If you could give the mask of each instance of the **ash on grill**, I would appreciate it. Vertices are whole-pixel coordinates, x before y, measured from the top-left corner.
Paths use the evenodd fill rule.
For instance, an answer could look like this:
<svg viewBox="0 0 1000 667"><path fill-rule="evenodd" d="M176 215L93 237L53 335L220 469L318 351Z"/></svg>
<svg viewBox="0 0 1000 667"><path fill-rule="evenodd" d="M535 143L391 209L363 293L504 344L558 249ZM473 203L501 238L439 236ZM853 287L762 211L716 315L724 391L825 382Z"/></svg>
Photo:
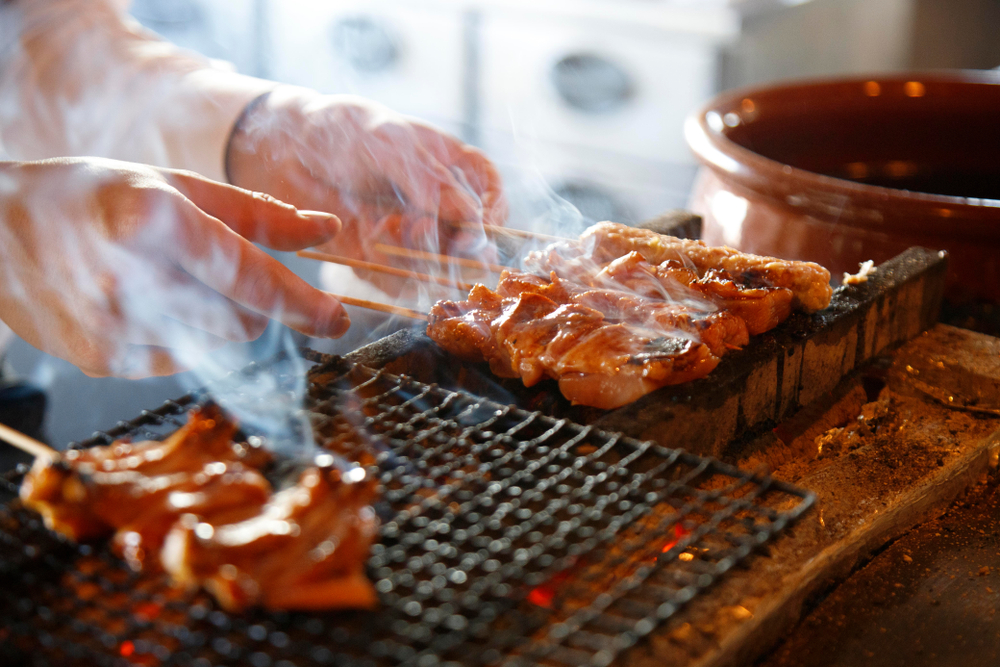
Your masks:
<svg viewBox="0 0 1000 667"><path fill-rule="evenodd" d="M651 631L807 509L815 499L808 492L707 459L499 404L320 355L314 355L307 409L321 443L350 457L354 447L376 448L378 463L368 471L382 479L381 534L367 565L380 598L380 607L372 612L226 614L202 594L183 594L169 588L165 577L133 573L102 546L71 545L45 532L38 517L10 502L0 512L0 660L39 664L246 665L414 665L541 662L547 664L605 664ZM190 394L78 446L110 442L114 437L157 438L180 426L185 408L207 397ZM236 380L250 383L267 368L253 367ZM6 481L12 494L16 478Z"/></svg>

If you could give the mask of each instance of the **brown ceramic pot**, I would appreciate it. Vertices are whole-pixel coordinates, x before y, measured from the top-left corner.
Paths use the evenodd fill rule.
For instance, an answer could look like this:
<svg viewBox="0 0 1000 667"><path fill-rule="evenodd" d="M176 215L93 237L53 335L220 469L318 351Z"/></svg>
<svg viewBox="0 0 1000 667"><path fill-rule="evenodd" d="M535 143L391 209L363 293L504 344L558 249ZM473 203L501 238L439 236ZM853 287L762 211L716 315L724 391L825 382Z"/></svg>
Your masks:
<svg viewBox="0 0 1000 667"><path fill-rule="evenodd" d="M692 195L691 208L705 217L704 238L710 244L731 245L744 251L819 262L835 273L856 271L860 262L870 259L880 263L914 244L950 252L949 297L958 302L979 298L1000 303L1000 72L946 72L810 82L726 92L688 119L684 134L702 166Z"/></svg>

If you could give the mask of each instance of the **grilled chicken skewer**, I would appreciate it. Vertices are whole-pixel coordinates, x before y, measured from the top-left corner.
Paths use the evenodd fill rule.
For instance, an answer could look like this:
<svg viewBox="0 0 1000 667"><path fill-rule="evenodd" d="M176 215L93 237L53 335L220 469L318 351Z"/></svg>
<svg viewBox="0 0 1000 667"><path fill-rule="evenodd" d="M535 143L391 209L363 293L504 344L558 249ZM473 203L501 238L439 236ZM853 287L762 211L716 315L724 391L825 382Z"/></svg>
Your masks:
<svg viewBox="0 0 1000 667"><path fill-rule="evenodd" d="M432 310L427 334L446 350L466 360L488 361L493 372L503 377L520 377L527 387L545 378L557 379L563 395L576 403L607 409L617 408L665 384L674 384L702 377L714 369L725 349L746 344L747 332L742 320L727 313L697 312L669 304L610 290L588 290L553 277L551 284L529 274L505 271L495 292L478 285L464 302L439 302Z"/></svg>
<svg viewBox="0 0 1000 667"><path fill-rule="evenodd" d="M578 240L562 240L524 258L530 274L491 265L489 269L502 272L496 291L476 284L465 301L439 301L429 313L427 334L447 350L466 360L488 361L494 373L504 377L520 377L528 387L547 377L558 380L562 393L573 402L606 409L617 408L661 386L689 381L710 373L728 350L740 348L753 336L776 327L796 309L811 312L827 307L832 295L829 272L817 264L757 256L604 221L587 229ZM423 313L353 299L354 304L423 320ZM444 261L452 258L408 252L407 257Z"/></svg>
<svg viewBox="0 0 1000 667"><path fill-rule="evenodd" d="M611 222L601 222L590 227L576 240L554 244L544 251L531 253L525 263L532 270L541 271L558 270L557 266L575 262L582 263L585 268L600 267L636 251L650 265L657 266L667 262L675 262L694 269L700 277L711 271L725 272L731 280L755 285L790 290L793 297L793 306L811 312L826 308L832 296L829 271L816 263L777 259L744 253L727 247L709 247L703 241L683 239L662 235L652 231Z"/></svg>
<svg viewBox="0 0 1000 667"><path fill-rule="evenodd" d="M76 541L84 541L109 536L120 530L119 537L139 550L146 539L155 539L156 527L167 521L167 526L182 513L193 511L220 511L231 505L236 508L265 502L271 489L258 470L270 456L260 451L240 451L231 441L237 427L223 417L219 409L212 406L193 412L188 423L162 442L116 443L103 447L66 451L58 466L38 458L22 484L20 494L25 505L39 512L48 527Z"/></svg>
<svg viewBox="0 0 1000 667"><path fill-rule="evenodd" d="M528 387L547 377L558 380L561 392L572 402L605 409L620 407L659 387L700 378L712 371L726 352L746 345L750 336L765 332L783 321L795 308L811 311L827 306L832 293L828 272L816 264L747 255L728 248L710 248L699 242L682 240L605 221L589 228L578 241L561 242L528 255L525 262L533 274L505 270L495 291L478 284L463 302L441 301L431 310L427 334L445 349L464 359L489 362L492 370L502 377L520 377Z"/></svg>
<svg viewBox="0 0 1000 667"><path fill-rule="evenodd" d="M375 495L375 481L364 479L364 469L352 468L344 475L333 467L334 457L328 454L317 457L317 466L308 468L296 485L275 493L261 472L271 459L264 450L233 442L237 426L214 405L192 411L187 424L161 442L115 442L107 446L66 452L62 457L38 457L19 491L24 504L40 513L48 527L78 541L112 537L112 548L135 569L166 569L180 586L205 586L225 608L234 611L257 604L275 608L371 607L375 602L374 592L364 574L364 563L377 527L369 503ZM190 528L194 541L190 548L163 550L167 539ZM201 544L208 530L210 535L241 536L239 541L217 538L212 549Z"/></svg>
<svg viewBox="0 0 1000 667"><path fill-rule="evenodd" d="M375 483L366 479L362 467L342 472L330 465L306 469L295 486L276 492L251 518L231 523L182 521L175 524L166 539L162 555L163 565L177 583L193 587L204 585L226 609L235 610L258 604L271 609L323 609L337 607L369 608L376 603L375 593L364 572L363 565L377 530L377 520L370 504L375 500ZM332 465L333 456L326 457Z"/></svg>

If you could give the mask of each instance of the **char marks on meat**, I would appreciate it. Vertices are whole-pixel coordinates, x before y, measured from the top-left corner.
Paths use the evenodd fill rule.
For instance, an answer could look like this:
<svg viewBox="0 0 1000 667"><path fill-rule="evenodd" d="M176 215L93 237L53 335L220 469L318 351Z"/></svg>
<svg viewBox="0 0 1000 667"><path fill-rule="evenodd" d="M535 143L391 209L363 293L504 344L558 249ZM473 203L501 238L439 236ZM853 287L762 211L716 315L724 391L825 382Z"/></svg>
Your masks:
<svg viewBox="0 0 1000 667"><path fill-rule="evenodd" d="M376 601L375 593L363 570L370 546L377 533L377 521L371 504L375 499L376 484L371 480L346 483L339 469L314 467L305 471L294 486L275 493L252 517L236 523L188 520L174 524L163 546L162 563L178 584L194 587L204 585L227 610L234 611L258 605L273 609L324 609L340 607L373 607Z"/></svg>
<svg viewBox="0 0 1000 667"><path fill-rule="evenodd" d="M39 512L49 528L78 541L102 538L120 531L115 543L140 549L143 541L157 542L181 513L190 512L212 514L240 519L245 507L254 508L267 500L271 486L258 471L270 458L266 452L233 443L236 426L224 417L216 406L192 411L187 423L163 441L126 442L117 441L107 446L67 451L62 461L54 462L38 459L22 484L20 494L25 504Z"/></svg>
<svg viewBox="0 0 1000 667"><path fill-rule="evenodd" d="M177 584L189 587L201 585L213 593L223 607L235 611L256 604L278 609L368 607L375 603L374 591L364 574L364 563L375 533L375 516L369 505L375 494L374 480L343 479L337 470L308 467L295 485L275 493L261 471L272 459L264 450L235 442L236 425L225 417L217 406L193 409L186 424L163 441L115 442L107 446L68 451L60 460L37 459L19 489L24 505L41 513L47 527L80 542L112 537L112 548L136 570L166 568Z"/></svg>
<svg viewBox="0 0 1000 667"><path fill-rule="evenodd" d="M698 241L682 240L605 221L588 229L579 240L555 244L525 258L530 272L504 271L495 291L477 284L464 302L441 301L432 308L427 333L445 349L466 360L488 361L493 372L503 377L520 377L528 387L547 377L557 380L563 394L574 403L609 409L622 406L657 388L700 378L712 371L727 351L745 346L751 337L775 327L795 309L811 311L826 307L832 294L828 272L818 265L749 255L727 248L711 248Z"/></svg>
<svg viewBox="0 0 1000 667"><path fill-rule="evenodd" d="M747 287L788 289L792 294L793 307L812 312L826 308L832 296L829 270L815 263L779 259L743 253L729 247L711 247L698 240L680 239L612 222L601 222L587 229L578 240L555 244L544 251L533 253L526 259L526 265L533 271L548 271L547 264L553 261L560 265L576 263L586 269L595 265L605 266L633 252L637 253L652 266L659 267L674 262L703 276L713 270L725 272L730 280Z"/></svg>

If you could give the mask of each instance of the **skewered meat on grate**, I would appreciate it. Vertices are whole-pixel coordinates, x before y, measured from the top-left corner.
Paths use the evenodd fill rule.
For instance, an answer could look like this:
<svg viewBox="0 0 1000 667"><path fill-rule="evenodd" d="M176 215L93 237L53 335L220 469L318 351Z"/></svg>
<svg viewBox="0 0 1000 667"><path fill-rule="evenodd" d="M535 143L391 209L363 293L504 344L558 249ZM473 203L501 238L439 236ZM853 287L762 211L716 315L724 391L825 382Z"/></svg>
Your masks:
<svg viewBox="0 0 1000 667"><path fill-rule="evenodd" d="M495 292L477 284L464 302L441 301L432 308L427 334L451 353L468 360L487 360L494 373L504 377L520 377L528 387L547 377L558 380L562 394L575 403L612 410L660 387L700 378L712 371L726 352L746 345L750 336L767 331L786 319L794 307L809 310L827 306L831 295L828 272L819 265L746 255L727 248L718 249L612 223L601 223L590 228L578 241L557 244L528 256L526 263L535 273L504 271Z"/></svg>
<svg viewBox="0 0 1000 667"><path fill-rule="evenodd" d="M342 474L338 469L313 467L305 471L295 486L276 492L254 517L235 523L199 522L193 515L174 525L165 542L162 557L164 566L176 582L193 586L204 585L227 610L236 611L257 604L274 609L318 609L335 607L370 608L376 603L374 591L364 572L364 564L371 544L377 532L377 522L370 504L374 499L376 486L374 480L364 480L364 470L357 467Z"/></svg>
<svg viewBox="0 0 1000 667"><path fill-rule="evenodd" d="M270 458L266 452L233 443L236 425L224 418L217 406L192 411L188 423L162 442L149 441L134 443L119 441L107 446L67 451L62 461L52 462L38 459L21 486L21 497L25 505L40 512L49 528L78 541L107 537L117 531L116 544L126 549L141 548L136 541L158 544L173 521L184 512L193 512L238 518L265 502L270 494L270 486L258 470Z"/></svg>
<svg viewBox="0 0 1000 667"><path fill-rule="evenodd" d="M721 351L728 345L740 345L747 341L746 327L739 319L726 313L700 313L677 306L621 292L580 288L553 277L553 282L544 286L536 276L507 271L502 274L496 293L481 285L474 286L466 302L439 302L432 310L427 333L444 348L469 360L487 360L494 373L504 377L520 377L528 387L547 377L558 379L562 393L573 402L610 409L627 403L663 385L682 382L704 376L718 364L719 358L703 340L710 341Z"/></svg>
<svg viewBox="0 0 1000 667"><path fill-rule="evenodd" d="M22 502L42 515L47 526L79 542L113 536L112 547L135 569L165 569L183 586L204 585L226 608L235 610L258 602L273 608L312 608L371 607L375 595L364 573L364 564L375 533L374 513L367 505L375 495L374 482L359 483L363 468L351 468L345 481L337 471L308 467L296 485L275 493L260 471L271 459L265 451L232 441L237 428L215 405L191 411L189 422L162 442L116 442L107 446L67 452L61 461L38 459L21 486ZM168 535L182 535L192 525L199 540L208 525L218 536L210 548L197 540L184 549L165 550ZM236 567L240 577L227 576ZM332 464L333 455L320 455Z"/></svg>

